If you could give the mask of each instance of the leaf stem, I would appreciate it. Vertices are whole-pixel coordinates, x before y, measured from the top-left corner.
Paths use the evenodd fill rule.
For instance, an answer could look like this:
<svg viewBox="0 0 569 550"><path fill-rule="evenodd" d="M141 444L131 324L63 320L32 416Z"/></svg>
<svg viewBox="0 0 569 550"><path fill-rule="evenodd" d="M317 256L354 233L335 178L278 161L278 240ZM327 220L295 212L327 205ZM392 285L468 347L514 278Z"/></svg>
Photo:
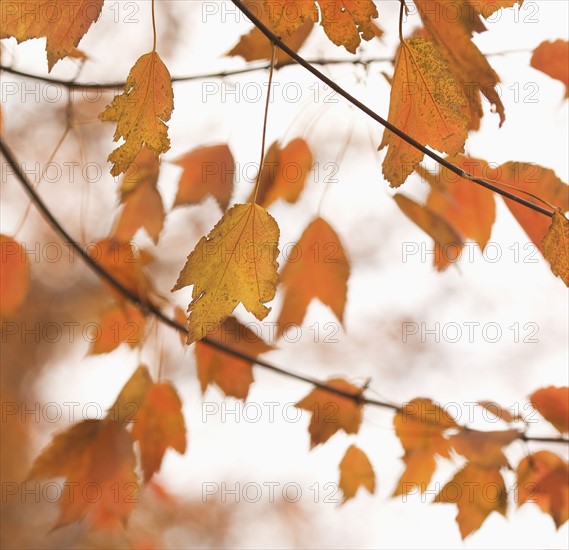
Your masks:
<svg viewBox="0 0 569 550"><path fill-rule="evenodd" d="M157 38L156 24L155 15L155 0L152 0L151 3L152 24L153 34L153 47L152 52L156 52Z"/></svg>

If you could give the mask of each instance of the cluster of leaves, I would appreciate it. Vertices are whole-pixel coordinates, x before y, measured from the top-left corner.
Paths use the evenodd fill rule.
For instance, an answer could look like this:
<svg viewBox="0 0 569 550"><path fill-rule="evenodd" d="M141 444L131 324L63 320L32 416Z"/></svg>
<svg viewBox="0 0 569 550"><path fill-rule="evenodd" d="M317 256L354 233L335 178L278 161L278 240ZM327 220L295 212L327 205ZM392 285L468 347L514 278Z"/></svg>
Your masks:
<svg viewBox="0 0 569 550"><path fill-rule="evenodd" d="M173 162L182 168L174 208L201 203L208 194L214 197L223 213L216 226L193 247L172 291L192 286L192 298L186 313L172 306L176 318L187 322L187 343L194 345L199 380L203 391L215 383L226 395L246 400L253 377L253 359L273 348L231 316L239 303L259 320L266 318L280 281L284 300L278 320L279 335L288 323L301 324L311 301L317 299L329 307L341 323L345 309L350 265L341 240L330 222L317 215L304 230L298 242L299 261L287 263L278 273L279 225L267 210L275 201L297 202L314 158L307 141L297 137L285 144L274 142L268 149L258 175L256 188L247 204L232 204L234 157L226 143L194 149ZM401 43L395 59L388 121L414 140L448 155L447 160L464 171L459 178L443 167L434 175L424 170L422 151L387 129L379 148L387 148L382 174L392 187L400 187L414 171L431 186L424 206L398 193L393 197L400 209L435 241L435 247L444 252L451 244L460 249L469 238L486 247L495 218L494 194L468 180L477 176L552 210L554 220L506 198L508 208L551 265L552 271L569 286L569 223L564 214L569 208L568 186L549 169L522 162L509 162L489 170L487 162L463 155L468 132L480 128L483 94L504 123L505 109L496 90L498 76L472 40L473 34L486 30L482 19L524 0L482 2L460 1L466 15L457 21L436 21L431 14L457 0L414 0L425 27ZM121 392L105 419L84 421L59 434L34 462L30 478L66 477L68 491L96 481L107 495L92 504L62 495L59 526L87 517L95 528L124 523L134 501L111 494L115 485L138 488L134 442L138 442L140 465L146 483L158 469L167 448L185 452L186 434L179 396L171 384L152 380L146 367L140 366ZM141 56L130 71L124 89L100 115L102 121L117 122L113 140L123 142L108 156L113 176L124 174L119 188L121 206L111 234L98 242L96 262L144 305L156 308L166 300L156 292L145 270L148 254L134 251L131 241L141 228L157 243L164 224L165 210L158 186L161 155L170 149L167 124L175 107L171 75L155 49ZM426 489L436 469L436 459L460 455L466 462L449 483L466 488L458 501L458 521L463 538L476 530L493 510L505 515L508 495L501 470L511 468L502 449L526 436L517 428L483 433L460 425L429 399L417 398L395 414L394 427L404 449L405 469L393 494ZM382 34L373 20L379 16L373 0L262 0L262 21L296 51L319 23L332 42L354 53L361 42ZM66 26L48 24L49 2L11 2L21 8L13 12L3 7L1 38L14 37L19 41L45 36L49 70L63 57L77 54L76 46L102 11L103 0L65 3L66 9L80 8L81 17L63 17ZM311 448L325 442L339 430L356 435L362 421L365 390L344 379L330 379L296 404L312 413L309 429ZM567 463L547 450L524 457L516 469L520 505L533 499L560 527L569 517ZM116 304L101 315L103 337L90 349L91 353L109 353L123 341L139 346L146 334L146 315L110 285ZM2 235L2 318L13 315L25 299L30 274L25 252L13 238ZM361 485L373 494L376 482L372 464L363 451L351 444L340 464L340 484L345 501L353 497ZM549 387L530 396L535 408L563 434L569 432L569 389ZM567 42L541 43L532 56L532 65L567 84L567 70L556 60L569 52ZM250 60L271 57L272 46L256 27L228 53ZM499 496L490 502L476 488L473 499L468 486L493 484ZM281 168L292 161L301 169L301 177L292 185ZM209 345L204 339L222 342L244 355L230 355ZM23 9L38 11L33 25L22 24ZM444 253L435 256L435 267L443 271L450 263ZM521 420L500 409L498 416L509 425ZM445 485L434 502L451 502ZM110 333L115 325L136 327L135 335L126 330ZM280 51L276 63L287 64L291 59ZM204 179L204 165L218 167ZM315 256L330 248L329 261ZM334 414L322 415L328 406Z"/></svg>

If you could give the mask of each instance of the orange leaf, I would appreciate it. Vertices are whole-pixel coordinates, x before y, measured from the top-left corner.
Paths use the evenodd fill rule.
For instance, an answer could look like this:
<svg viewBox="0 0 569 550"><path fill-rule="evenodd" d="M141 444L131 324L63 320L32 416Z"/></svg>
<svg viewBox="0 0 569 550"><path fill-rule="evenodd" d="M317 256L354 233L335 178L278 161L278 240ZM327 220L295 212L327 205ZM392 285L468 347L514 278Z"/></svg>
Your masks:
<svg viewBox="0 0 569 550"><path fill-rule="evenodd" d="M520 419L519 415L513 416L508 410L503 408L496 403L491 401L481 401L477 403L484 408L489 413L495 417L508 423L510 423Z"/></svg>
<svg viewBox="0 0 569 550"><path fill-rule="evenodd" d="M315 298L319 299L322 303L330 307L338 319L342 322L347 296L347 283L350 271L349 264L342 245L338 236L330 225L323 219L319 217L314 220L305 230L295 248L290 252L291 256L284 268L281 277L282 283L286 289L281 312L278 321L280 335L289 324L301 325L309 304Z"/></svg>
<svg viewBox="0 0 569 550"><path fill-rule="evenodd" d="M477 530L494 510L506 517L508 498L504 479L497 469L481 467L477 465L469 463L458 472L454 476L441 490L436 496L434 502L441 503L453 503L457 505L458 511L456 518L463 539Z"/></svg>
<svg viewBox="0 0 569 550"><path fill-rule="evenodd" d="M138 489L137 478L134 470L136 463L131 435L120 424L107 419L104 420L86 420L61 433L55 435L52 441L35 460L28 479L47 479L55 477L65 477L67 481L59 501L60 515L55 528L86 518L90 526L101 529L113 529L123 527L137 499Z"/></svg>
<svg viewBox="0 0 569 550"><path fill-rule="evenodd" d="M529 65L551 77L560 81L566 86L565 98L569 98L569 41L559 39L553 42L549 41L542 42L534 51Z"/></svg>
<svg viewBox="0 0 569 550"><path fill-rule="evenodd" d="M125 86L123 94L114 97L112 102L99 117L104 121L117 121L117 126L114 135L114 142L122 138L126 141L109 155L108 160L114 164L111 170L113 176L125 172L137 156L144 144L157 156L170 149L170 141L167 134L168 129L166 122L170 119L173 108L173 91L169 72L157 53L151 52L140 57L130 71Z"/></svg>
<svg viewBox="0 0 569 550"><path fill-rule="evenodd" d="M366 454L360 449L352 444L347 450L339 466L340 474L339 487L344 493L343 503L354 497L361 486L367 489L372 495L375 491L375 474L372 466Z"/></svg>
<svg viewBox="0 0 569 550"><path fill-rule="evenodd" d="M519 464L517 470L518 502L520 506L529 502L537 504L543 512L550 515L558 529L569 519L569 466L560 456L548 451L539 451L524 458Z"/></svg>
<svg viewBox="0 0 569 550"><path fill-rule="evenodd" d="M14 316L24 301L28 293L29 285L29 263L26 252L22 245L10 237L0 233L0 254L1 258L0 267L0 319L8 317Z"/></svg>
<svg viewBox="0 0 569 550"><path fill-rule="evenodd" d="M183 309L178 306L174 307L174 318L179 324L183 325L187 325L187 317ZM186 344L187 336L185 332L178 331L179 336L182 344L184 347Z"/></svg>
<svg viewBox="0 0 569 550"><path fill-rule="evenodd" d="M122 343L126 343L133 349L141 343L144 337L146 323L146 319L139 308L127 302L127 303L115 305L108 309L101 315L100 322L97 328L96 336L91 341L90 354L95 354L108 353L114 350Z"/></svg>
<svg viewBox="0 0 569 550"><path fill-rule="evenodd" d="M49 72L56 62L71 54L75 54L75 48L91 26L100 16L104 0L67 0L63 2L54 2L50 0L12 0L8 2L2 2L0 10L0 18L2 22L0 33L0 39L14 36L19 43L29 39L46 37L46 48Z"/></svg>
<svg viewBox="0 0 569 550"><path fill-rule="evenodd" d="M144 479L147 483L155 472L159 470L166 450L170 447L182 454L186 451L186 429L183 415L181 409L182 405L179 397L174 387L168 383L154 383L148 389L144 401L133 422L132 436L134 440L140 443L142 469L144 473Z"/></svg>
<svg viewBox="0 0 569 550"><path fill-rule="evenodd" d="M187 308L190 313L188 343L201 339L214 329L233 312L236 306L240 303L259 320L264 319L271 309L263 305L274 298L278 279L277 268L279 229L275 220L259 204L236 204L225 213L208 235L200 240L191 254L180 274L173 291L193 284L192 301Z"/></svg>
<svg viewBox="0 0 569 550"><path fill-rule="evenodd" d="M311 449L317 445L325 442L340 429L349 434L357 433L362 420L363 405L353 399L336 394L321 388L315 388L303 399L297 403L296 407L312 412L309 430L311 441ZM357 396L361 395L362 390L343 379L330 379L326 383L330 386Z"/></svg>
<svg viewBox="0 0 569 550"><path fill-rule="evenodd" d="M117 397L113 405L108 412L107 417L114 422L125 423L133 422L136 415L145 399L152 382L148 369L145 365L140 365L130 378L126 383Z"/></svg>
<svg viewBox="0 0 569 550"><path fill-rule="evenodd" d="M210 383L215 383L222 389L226 396L231 396L241 399L245 399L253 380L252 363L247 361L227 354L210 346L197 341L195 349L198 376L203 394ZM208 334L208 340L215 340L236 350L255 357L274 348L268 344L260 338L251 329L241 324L233 317L228 317L214 332Z"/></svg>
<svg viewBox="0 0 569 550"><path fill-rule="evenodd" d="M314 0L263 0L266 15L277 35L290 36L307 20L318 21L318 11Z"/></svg>
<svg viewBox="0 0 569 550"><path fill-rule="evenodd" d="M121 187L121 201L124 206L113 232L113 237L120 241L126 242L130 241L140 227L144 227L156 244L163 227L165 215L161 196L157 188L157 183L159 172L159 162L155 155L144 146L126 172Z"/></svg>
<svg viewBox="0 0 569 550"><path fill-rule="evenodd" d="M206 196L213 195L224 212L227 208L232 194L235 177L235 161L227 144L205 147L201 147L190 152L173 162L184 169L178 184L178 189L173 207L184 205L199 204Z"/></svg>
<svg viewBox="0 0 569 550"><path fill-rule="evenodd" d="M498 469L502 467L508 467L508 461L503 453L502 448L508 445L520 437L520 433L516 430L492 431L481 431L469 429L463 429L458 433L449 437L449 442L456 452L466 457L470 463L483 467Z"/></svg>
<svg viewBox="0 0 569 550"><path fill-rule="evenodd" d="M452 155L462 152L468 131L467 103L462 89L453 76L440 54L431 42L422 38L413 38L402 43L397 56L391 94L388 121L422 144ZM393 188L400 186L423 159L424 154L386 129L379 149L389 146L383 165L383 174Z"/></svg>
<svg viewBox="0 0 569 550"><path fill-rule="evenodd" d="M560 277L569 288L569 221L559 209L554 212L552 223L550 227L542 241L542 245L544 257L549 261L553 275Z"/></svg>
<svg viewBox="0 0 569 550"><path fill-rule="evenodd" d="M555 207L566 213L569 209L569 186L558 178L554 171L532 163L516 162L510 161L497 168L497 180L520 189L530 192L547 201ZM544 250L542 242L551 224L551 220L546 216L509 199L504 198L505 203L516 219L533 242L543 254ZM514 193L528 201L543 207L544 204L523 193L513 191Z"/></svg>
<svg viewBox="0 0 569 550"><path fill-rule="evenodd" d="M500 9L513 7L515 4L522 5L524 0L467 0L468 4L470 4L474 10L480 14L487 19L494 13Z"/></svg>
<svg viewBox="0 0 569 550"><path fill-rule="evenodd" d="M304 139L296 138L290 142L282 150L278 142L274 142L266 153L259 181L259 187L256 197L256 202L266 208L279 197L290 203L296 202L302 191L308 174L312 167L313 157L308 145ZM253 191L250 200L255 196Z"/></svg>
<svg viewBox="0 0 569 550"><path fill-rule="evenodd" d="M530 398L533 407L549 422L561 433L565 433L569 432L569 387L558 387L551 386L534 391Z"/></svg>

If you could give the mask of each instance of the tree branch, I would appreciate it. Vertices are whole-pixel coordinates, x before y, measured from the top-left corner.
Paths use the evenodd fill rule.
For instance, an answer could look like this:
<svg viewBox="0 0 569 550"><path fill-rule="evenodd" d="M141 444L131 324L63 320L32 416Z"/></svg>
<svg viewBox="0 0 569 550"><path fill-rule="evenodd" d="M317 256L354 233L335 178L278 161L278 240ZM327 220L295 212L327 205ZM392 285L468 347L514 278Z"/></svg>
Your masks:
<svg viewBox="0 0 569 550"><path fill-rule="evenodd" d="M40 213L48 223L80 256L92 270L111 285L146 314L152 315L162 323L184 334L188 333L188 328L166 315L155 305L141 300L139 296L126 287L92 258L71 236L55 217L41 198L20 168L19 164L1 136L0 138L0 149L20 183ZM218 350L284 376L301 381L334 394L349 398L360 404L373 406L398 412L403 412L402 408L394 404L366 397L361 393L354 394L329 385L319 380L284 369L266 361L242 352L217 340L205 337L201 342ZM569 444L569 439L527 436L524 432L519 432L519 439L523 441L530 441L563 444Z"/></svg>

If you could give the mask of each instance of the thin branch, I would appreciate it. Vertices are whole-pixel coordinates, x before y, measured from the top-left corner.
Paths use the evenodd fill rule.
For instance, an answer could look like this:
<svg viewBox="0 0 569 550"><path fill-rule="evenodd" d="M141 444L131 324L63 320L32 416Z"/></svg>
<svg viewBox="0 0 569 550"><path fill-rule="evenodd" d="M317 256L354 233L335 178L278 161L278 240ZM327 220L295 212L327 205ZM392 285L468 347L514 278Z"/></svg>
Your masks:
<svg viewBox="0 0 569 550"><path fill-rule="evenodd" d="M165 325L185 334L189 333L187 327L166 315L156 305L144 301L116 279L90 256L77 242L73 240L68 232L54 216L38 194L31 183L21 169L10 149L0 136L0 150L22 186L43 217L60 236L76 251L89 267L145 313L152 315ZM313 386L353 400L359 404L373 406L397 412L403 412L402 408L392 403L365 397L363 393L366 387L362 388L361 392L355 394L329 385L319 380L284 369L266 361L240 351L217 340L205 337L201 342L222 352L256 365L268 370L290 378L305 382ZM526 442L531 441L564 444L569 444L569 439L527 436L524 432L519 432L519 439Z"/></svg>

